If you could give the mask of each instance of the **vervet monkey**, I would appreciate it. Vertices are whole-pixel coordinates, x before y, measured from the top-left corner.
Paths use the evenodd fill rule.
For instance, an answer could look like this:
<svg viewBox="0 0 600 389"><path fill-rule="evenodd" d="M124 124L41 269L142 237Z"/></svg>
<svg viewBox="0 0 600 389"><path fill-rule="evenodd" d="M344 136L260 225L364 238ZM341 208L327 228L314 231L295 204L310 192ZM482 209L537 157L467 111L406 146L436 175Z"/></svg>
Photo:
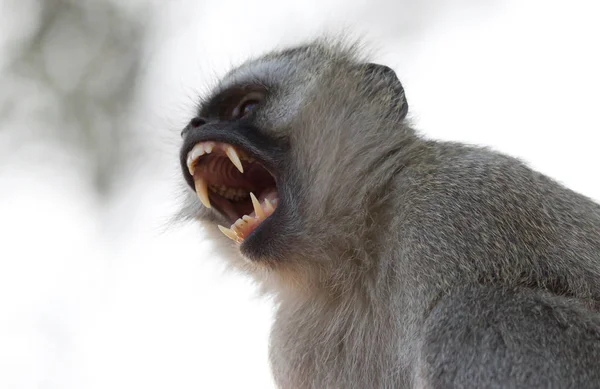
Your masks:
<svg viewBox="0 0 600 389"><path fill-rule="evenodd" d="M516 159L484 148L424 139L406 121L408 106L403 87L391 68L368 62L354 45L322 39L312 43L264 55L231 70L201 102L197 114L184 130L180 159L192 200L185 208L188 217L203 221L234 249L230 264L256 278L277 303L270 345L270 359L276 384L281 388L600 388L600 206L585 196L568 189Z"/></svg>

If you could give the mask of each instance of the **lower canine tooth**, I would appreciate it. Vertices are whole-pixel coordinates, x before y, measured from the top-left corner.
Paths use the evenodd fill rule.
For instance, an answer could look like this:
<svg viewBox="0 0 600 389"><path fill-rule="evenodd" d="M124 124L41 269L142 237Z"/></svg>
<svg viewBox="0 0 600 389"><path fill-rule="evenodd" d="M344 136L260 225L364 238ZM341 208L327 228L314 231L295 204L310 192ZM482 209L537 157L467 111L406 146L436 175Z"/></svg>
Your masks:
<svg viewBox="0 0 600 389"><path fill-rule="evenodd" d="M260 219L264 219L265 218L265 214L263 209L259 202L255 196L251 191L250 195L256 216Z"/></svg>
<svg viewBox="0 0 600 389"><path fill-rule="evenodd" d="M211 208L211 205L208 194L208 189L207 182L201 178L197 178L196 180L195 178L195 187L198 197L205 207L206 206L207 208Z"/></svg>
<svg viewBox="0 0 600 389"><path fill-rule="evenodd" d="M231 239L237 242L240 240L240 239L236 232L228 228L218 225L219 230L226 236Z"/></svg>

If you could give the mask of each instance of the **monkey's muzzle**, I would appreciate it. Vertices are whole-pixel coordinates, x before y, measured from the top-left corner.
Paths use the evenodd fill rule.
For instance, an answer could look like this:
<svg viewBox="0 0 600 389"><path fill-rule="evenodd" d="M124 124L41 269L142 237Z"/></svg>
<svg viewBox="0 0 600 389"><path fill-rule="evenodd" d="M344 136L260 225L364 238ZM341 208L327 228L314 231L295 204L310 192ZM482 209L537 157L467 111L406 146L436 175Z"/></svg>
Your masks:
<svg viewBox="0 0 600 389"><path fill-rule="evenodd" d="M262 164L243 150L227 143L211 141L198 142L188 153L186 161L188 170L193 179L196 192L203 205L210 209L214 203L217 209L230 219L232 224L229 228L219 225L219 229L229 238L240 243L274 212L278 204L278 195L274 177L269 172Z"/></svg>

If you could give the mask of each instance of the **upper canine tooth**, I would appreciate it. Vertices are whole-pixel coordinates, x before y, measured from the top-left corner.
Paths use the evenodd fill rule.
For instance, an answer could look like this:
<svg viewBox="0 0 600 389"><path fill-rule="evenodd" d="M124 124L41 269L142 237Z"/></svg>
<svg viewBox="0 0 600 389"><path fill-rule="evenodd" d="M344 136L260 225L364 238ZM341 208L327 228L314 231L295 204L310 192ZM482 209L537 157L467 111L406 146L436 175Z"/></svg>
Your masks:
<svg viewBox="0 0 600 389"><path fill-rule="evenodd" d="M198 197L205 207L206 206L207 208L211 208L211 205L210 200L208 194L208 189L207 182L201 177L199 177L194 180L195 182L195 187Z"/></svg>
<svg viewBox="0 0 600 389"><path fill-rule="evenodd" d="M227 156L240 172L243 173L243 168L242 163L239 157L237 152L233 146L227 146L225 151Z"/></svg>
<svg viewBox="0 0 600 389"><path fill-rule="evenodd" d="M265 214L263 209L259 202L255 196L251 191L250 194L251 199L254 209L256 215L258 219L263 219L265 218Z"/></svg>

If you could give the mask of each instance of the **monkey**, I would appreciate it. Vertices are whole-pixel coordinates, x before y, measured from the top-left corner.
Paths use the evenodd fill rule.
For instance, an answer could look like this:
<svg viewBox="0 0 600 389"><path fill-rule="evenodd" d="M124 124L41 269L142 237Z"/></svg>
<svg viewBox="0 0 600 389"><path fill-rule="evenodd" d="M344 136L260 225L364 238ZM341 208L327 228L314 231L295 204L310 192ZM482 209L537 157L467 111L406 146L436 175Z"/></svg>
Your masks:
<svg viewBox="0 0 600 389"><path fill-rule="evenodd" d="M218 246L229 252L227 264L253 278L276 302L269 347L271 370L277 387L289 389L325 388L600 388L600 205L527 166L525 162L486 147L429 139L418 132L410 122L404 89L393 68L372 62L360 43L330 38L319 38L304 44L279 49L251 59L231 69L199 103L195 116L183 130L179 156L187 199L181 216L204 223Z"/></svg>

